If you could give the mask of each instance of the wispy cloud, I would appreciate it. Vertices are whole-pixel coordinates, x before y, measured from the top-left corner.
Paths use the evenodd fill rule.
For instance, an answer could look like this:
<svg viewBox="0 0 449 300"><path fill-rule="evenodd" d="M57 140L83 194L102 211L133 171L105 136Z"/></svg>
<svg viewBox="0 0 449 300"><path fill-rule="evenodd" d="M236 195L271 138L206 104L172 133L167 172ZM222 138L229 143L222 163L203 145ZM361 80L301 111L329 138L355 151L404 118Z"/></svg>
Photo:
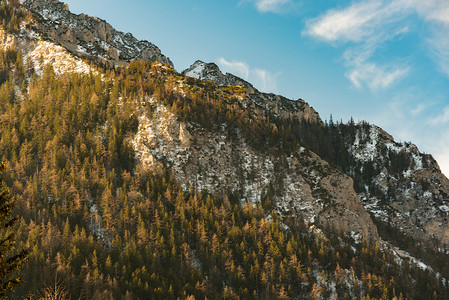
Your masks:
<svg viewBox="0 0 449 300"><path fill-rule="evenodd" d="M355 88L359 89L365 86L369 87L373 91L387 88L404 77L409 73L410 67L402 65L398 63L385 65L370 62L370 58L375 50L375 46L368 45L368 47L363 47L356 49L353 47L345 51L343 56L346 65L349 69L346 76L351 82Z"/></svg>
<svg viewBox="0 0 449 300"><path fill-rule="evenodd" d="M292 0L243 0L240 2L253 2L258 11L263 13L268 12L278 13L279 12L284 8L286 4L288 4L292 2Z"/></svg>
<svg viewBox="0 0 449 300"><path fill-rule="evenodd" d="M308 21L304 33L329 42L337 41L342 42L359 42L375 44L391 39L408 31L408 26L401 23L413 10L410 5L404 5L405 0L384 1L380 0L368 0L363 2L357 2L346 8L341 10L331 10L319 17Z"/></svg>
<svg viewBox="0 0 449 300"><path fill-rule="evenodd" d="M344 52L345 62L349 69L347 76L356 89L362 87L365 82L372 90L386 88L403 78L410 70L410 66L404 66L394 61L387 66L375 62L376 50L384 46L386 42L394 39L409 32L409 17L416 13L426 23L438 24L431 28L432 37L427 40L432 56L435 57L441 69L449 76L449 22L449 0L429 0L425 1L419 0L367 0L360 2L356 2L343 9L333 9L316 18L309 20L303 33L316 39L331 43L336 46L342 46L346 48Z"/></svg>
<svg viewBox="0 0 449 300"><path fill-rule="evenodd" d="M449 123L449 107L445 107L443 111L440 115L429 120L429 123L432 125L437 125L435 126L443 125Z"/></svg>
<svg viewBox="0 0 449 300"><path fill-rule="evenodd" d="M410 114L414 116L418 115L425 111L428 108L429 104L425 103L419 103L416 107L410 110Z"/></svg>
<svg viewBox="0 0 449 300"><path fill-rule="evenodd" d="M277 78L280 73L273 74L266 70L256 68L252 70L246 62L233 60L229 61L224 58L219 58L218 63L223 70L223 71L231 73L251 82L254 86L262 91L267 92L277 92Z"/></svg>
<svg viewBox="0 0 449 300"><path fill-rule="evenodd" d="M320 39L327 41L346 41L359 42L372 34L375 29L376 24L380 22L381 16L384 9L381 2L377 1L356 3L343 10L331 10L319 17L308 22L306 33Z"/></svg>
<svg viewBox="0 0 449 300"><path fill-rule="evenodd" d="M428 0L424 1L420 0L399 0L398 2L404 7L408 7L413 9L421 16L428 21L432 21L445 24L449 24L449 2L446 0Z"/></svg>
<svg viewBox="0 0 449 300"><path fill-rule="evenodd" d="M256 69L251 72L254 74L256 84L259 86L262 91L271 92L273 92L277 90L277 86L276 77L280 74L272 74L265 70L260 69Z"/></svg>
<svg viewBox="0 0 449 300"><path fill-rule="evenodd" d="M449 27L445 30L439 29L435 29L435 32L432 38L428 39L430 51L435 58L438 63L438 65L442 72L449 78Z"/></svg>
<svg viewBox="0 0 449 300"><path fill-rule="evenodd" d="M380 66L372 63L362 63L356 65L347 75L353 85L357 88L361 88L363 81L373 91L387 88L405 76L406 76L409 71L409 67L403 68L388 68L384 66Z"/></svg>
<svg viewBox="0 0 449 300"><path fill-rule="evenodd" d="M218 58L218 62L223 69L224 69L228 72L232 73L246 80L248 80L250 69L249 71L249 67L246 63L239 61L234 61L236 60L231 61L227 61L227 60L223 58Z"/></svg>

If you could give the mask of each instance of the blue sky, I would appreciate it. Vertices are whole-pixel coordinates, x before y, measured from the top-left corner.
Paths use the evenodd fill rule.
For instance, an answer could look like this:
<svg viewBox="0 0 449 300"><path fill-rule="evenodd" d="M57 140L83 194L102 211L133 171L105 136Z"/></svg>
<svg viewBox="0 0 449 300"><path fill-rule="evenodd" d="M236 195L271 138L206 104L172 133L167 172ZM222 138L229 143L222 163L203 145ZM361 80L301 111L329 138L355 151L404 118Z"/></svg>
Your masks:
<svg viewBox="0 0 449 300"><path fill-rule="evenodd" d="M158 0L64 0L73 12L89 14L106 20L119 30L133 33L137 38L149 40L158 46L174 62L176 70L181 71L198 59L219 64L222 70L239 76L254 84L259 90L281 94L292 99L301 98L309 102L326 120L332 113L334 120L348 120L351 116L356 120L366 120L383 128L393 135L397 141L410 141L418 145L421 151L433 154L445 173L449 175L449 0L365 0L361 1L299 0L194 0L190 1Z"/></svg>

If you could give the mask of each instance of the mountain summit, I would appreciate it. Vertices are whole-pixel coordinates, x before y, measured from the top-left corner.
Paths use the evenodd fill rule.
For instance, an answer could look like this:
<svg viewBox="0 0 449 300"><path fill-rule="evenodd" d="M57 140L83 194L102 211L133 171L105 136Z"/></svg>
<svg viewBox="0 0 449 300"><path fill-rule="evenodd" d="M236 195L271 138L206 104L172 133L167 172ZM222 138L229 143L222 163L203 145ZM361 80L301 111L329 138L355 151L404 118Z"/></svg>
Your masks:
<svg viewBox="0 0 449 300"><path fill-rule="evenodd" d="M67 5L57 0L25 0L22 4L34 13L35 19L32 25L34 30L38 32L51 41L61 45L73 53L81 57L89 58L97 63L119 65L138 59L153 61L158 61L173 66L169 58L163 55L158 47L147 41L139 41L130 33L125 33L115 30L110 24L103 20L83 14L77 15L70 12Z"/></svg>
<svg viewBox="0 0 449 300"><path fill-rule="evenodd" d="M239 85L247 87L253 87L249 83L242 79L234 75L229 73L223 74L219 68L215 63L206 63L198 60L187 69L182 72L182 74L188 76L201 80L212 81L216 83L221 86L235 85Z"/></svg>

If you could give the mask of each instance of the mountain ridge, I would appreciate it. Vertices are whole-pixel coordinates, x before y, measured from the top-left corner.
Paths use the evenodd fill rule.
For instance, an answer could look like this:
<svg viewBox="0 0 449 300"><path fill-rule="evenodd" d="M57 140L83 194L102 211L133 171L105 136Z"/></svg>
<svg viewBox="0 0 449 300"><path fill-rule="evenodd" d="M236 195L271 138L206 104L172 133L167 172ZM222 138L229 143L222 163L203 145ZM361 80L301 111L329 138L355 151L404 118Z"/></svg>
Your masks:
<svg viewBox="0 0 449 300"><path fill-rule="evenodd" d="M132 60L139 59L161 62L173 66L173 64L170 59L163 55L158 47L147 41L139 41L130 33L124 33L116 30L106 21L83 14L76 15L70 12L67 5L57 0L23 0L22 4L38 16L40 20L34 24L36 30L45 34L47 38L54 42L61 44L71 52L82 57L86 57L100 63L111 63L114 65L122 65Z"/></svg>

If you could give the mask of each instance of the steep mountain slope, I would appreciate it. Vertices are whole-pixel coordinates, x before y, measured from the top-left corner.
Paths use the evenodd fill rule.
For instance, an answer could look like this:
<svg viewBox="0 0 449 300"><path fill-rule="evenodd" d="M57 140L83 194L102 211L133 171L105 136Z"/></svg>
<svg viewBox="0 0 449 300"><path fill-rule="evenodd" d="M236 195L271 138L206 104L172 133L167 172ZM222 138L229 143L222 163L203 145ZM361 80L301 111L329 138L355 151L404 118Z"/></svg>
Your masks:
<svg viewBox="0 0 449 300"><path fill-rule="evenodd" d="M125 33L117 31L109 24L103 20L89 16L84 14L76 15L70 12L67 5L57 0L26 0L22 3L35 14L36 21L32 23L33 29L44 36L51 41L61 45L73 53L81 57L85 57L90 59L97 63L117 65L125 64L132 60L139 59L153 61L158 61L169 65L173 65L169 58L163 55L158 47L147 41L139 41L129 33Z"/></svg>
<svg viewBox="0 0 449 300"><path fill-rule="evenodd" d="M279 95L258 92L251 84L240 78L230 73L223 74L216 64L212 63L205 63L201 61L197 61L187 69L182 72L183 75L205 81L210 81L214 82L219 86L242 86L248 95L240 102L246 109L250 110L254 113L261 114L261 110L264 115L272 115L283 119L296 118L300 120L317 123L323 123L318 113L311 107L304 100L300 99L293 101Z"/></svg>
<svg viewBox="0 0 449 300"><path fill-rule="evenodd" d="M377 239L376 229L369 216L362 207L354 191L351 179L308 150L301 148L288 153L281 147L282 143L269 145L266 141L256 142L255 138L260 137L259 128L250 126L259 122L269 122L266 130L271 130L275 136L280 129L268 119L293 120L323 124L318 114L303 101L291 101L279 96L263 94L247 83L240 89L237 97L233 94L220 96L219 92L228 89L229 85L220 87L211 82L208 87L201 87L187 77L178 76L174 79L166 79L168 89L172 80L184 88L179 92L175 90L173 97L181 97L186 102L200 94L208 94L211 101L239 104L235 111L243 113L249 132L242 134L236 116L220 123L219 118L210 119L208 127L213 130L206 130L196 122L180 121L166 106L153 104L157 108L149 112L145 110L140 118L139 130L134 140L134 148L141 162L153 169L158 163L170 168L178 182L214 194L234 193L242 203L248 201L258 204L270 192L275 210L282 216L300 217L324 227L326 224L342 232L351 232L362 235L369 239ZM226 75L228 84L237 77ZM222 74L215 66L216 74L223 78ZM262 144L257 148L254 144ZM203 71L208 72L206 67Z"/></svg>
<svg viewBox="0 0 449 300"><path fill-rule="evenodd" d="M354 160L353 173L369 180L361 180L361 185L358 189L359 195L363 201L364 207L382 221L390 224L418 240L425 241L432 241L439 247L449 250L449 180L442 174L438 165L431 155L420 153L415 145L408 143L398 143L389 135L379 128L372 126L359 126L355 133L354 142L346 144Z"/></svg>
<svg viewBox="0 0 449 300"><path fill-rule="evenodd" d="M432 240L439 247L449 249L448 195L449 181L441 172L435 160L429 155L420 153L416 146L412 144L402 144L395 142L393 138L380 128L372 125L368 126L363 124L356 126L352 124L352 130L348 135L342 137L342 142L351 162L347 166L337 161L330 161L340 167L350 176L357 179L356 186L358 195L363 201L363 206L379 220L385 222L390 223L401 231L417 240L428 242ZM312 122L323 123L318 115L301 99L297 101L295 107L281 104L289 101L282 102L280 97L271 102L248 83L232 74L223 75L216 65L198 61L182 73L198 79L212 81L221 86L232 85L242 85L248 93L248 98L254 103L264 103L268 108L265 114L273 117L292 118L287 112L298 112L305 111L304 115L295 115L300 119ZM281 105L272 110L273 102ZM258 192L253 190L251 194L257 198ZM334 135L345 135L345 133L336 131ZM224 157L216 153L210 157ZM311 148L321 154L323 150ZM295 191L295 197L298 198L299 192ZM279 168L283 170L291 168L284 167ZM270 176L275 179L279 176ZM232 165L227 162L226 166Z"/></svg>
<svg viewBox="0 0 449 300"><path fill-rule="evenodd" d="M412 144L397 144L385 131L367 124L325 124L314 109L301 99L293 101L277 95L261 93L249 83L231 74L223 74L216 65L198 61L180 75L156 46L116 31L104 21L83 15L72 15L64 4L54 0L26 0L1 3L0 14L6 16L0 36L0 136L0 154L6 165L6 178L17 201L17 212L21 217L18 232L21 246L31 248L30 262L24 271L25 283L19 295L34 295L55 281L49 274L57 274L63 278L62 286L75 298L146 298L150 294L159 299L196 297L229 298L360 298L367 296L378 298L418 298L426 294L443 300L449 296L447 280L449 276L444 251L447 247L447 181L431 156L422 154ZM390 244L385 242L387 225L398 231L399 237L409 236L419 242L436 241L416 258L397 248L399 239ZM432 261L433 270L420 261L435 246L442 247Z"/></svg>

